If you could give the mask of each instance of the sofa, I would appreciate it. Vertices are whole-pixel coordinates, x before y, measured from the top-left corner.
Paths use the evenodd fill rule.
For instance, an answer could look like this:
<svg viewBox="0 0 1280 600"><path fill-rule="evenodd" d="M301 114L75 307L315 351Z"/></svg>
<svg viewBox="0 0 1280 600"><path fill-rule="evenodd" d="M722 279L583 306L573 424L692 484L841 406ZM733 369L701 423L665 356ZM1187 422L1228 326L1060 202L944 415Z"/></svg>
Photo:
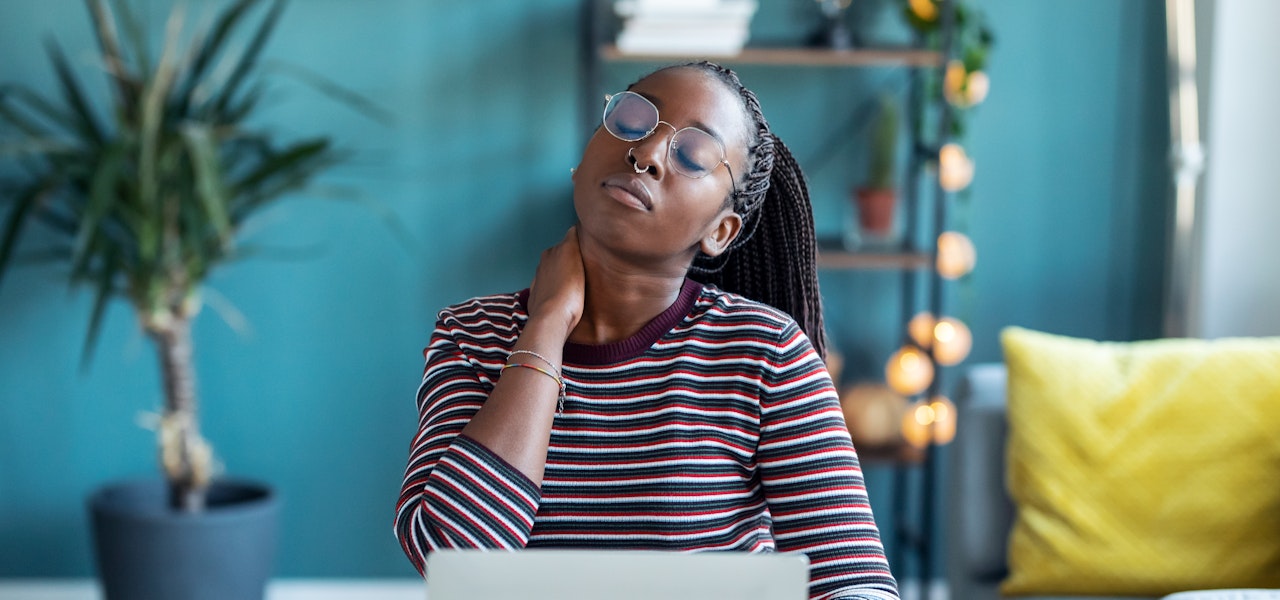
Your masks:
<svg viewBox="0 0 1280 600"><path fill-rule="evenodd" d="M1054 440L1034 437L1029 444L1026 437L1028 406L1036 411L1031 416L1042 420L1040 433L1056 426L1054 419L1067 415L1064 422L1074 418L1073 412L1087 412L1094 397L1112 393L1120 384L1109 380L1099 393L1079 393L1083 388L1071 388L1082 398L1081 407L1067 406L1067 412L1052 415L1052 409L1044 408L1049 417L1041 417L1037 387L1028 387L1027 380L1041 377L1034 384L1044 385L1045 373L1056 372L1044 366L1065 356L1076 356L1066 377L1142 378L1144 356L1158 355L1159 360L1167 360L1170 346L1178 352L1215 352L1219 346L1203 346L1204 341L1142 342L1129 345L1067 338L1022 330L1006 330L1002 335L1007 362L972 365L963 371L954 391L957 414L957 436L947 450L947 461L944 468L948 497L945 511L947 574L951 600L989 600L1003 597L1001 584L1011 578L1010 549L1015 546L1013 556L1026 571L1029 563L1040 568L1047 563L1043 555L1033 564L1024 555L1040 552L1043 546L1053 546L1045 538L1043 530L1027 535L1027 514L1020 515L1016 506L1031 506L1029 513L1044 507L1026 495L1037 491L1026 482L1028 471L1035 477L1054 468L1039 464L1029 471L1027 465L1010 459L1011 434L1020 452L1038 452L1040 444L1051 448ZM1258 359L1252 370L1262 372L1261 378L1254 373L1233 388L1231 370L1215 366L1209 372L1216 390L1220 379L1226 399L1196 399L1201 406L1217 403L1233 406L1244 403L1235 399L1252 393L1251 410L1259 414L1237 428L1241 433L1219 433L1214 443L1252 435L1252 446L1233 447L1225 458L1242 457L1251 463L1253 487L1245 489L1246 502L1223 502L1223 515L1246 523L1236 529L1250 530L1254 523L1267 531L1245 533L1254 537L1242 541L1250 552L1246 575L1230 575L1250 585L1216 585L1176 587L1145 594L1135 593L1133 582L1119 581L1116 593L1108 593L1107 584L1087 586L1087 593L1057 590L1058 582L1036 591L1034 585L1024 585L1026 578L1013 587L1020 587L1011 596L1040 600L1076 598L1132 600L1166 598L1176 592L1209 588L1277 588L1280 578L1280 518L1271 512L1280 512L1280 390L1280 339L1272 338L1258 343L1246 342L1244 356ZM1193 360L1177 364L1164 364L1166 382L1157 383L1156 395L1162 402L1177 406L1169 390L1179 386L1184 375L1193 384L1197 362ZM1146 448L1163 444L1180 448L1194 442L1180 428L1150 427L1133 436ZM1010 397L1011 371L1019 374L1012 385L1022 407L1012 420L1023 428L1021 438L1011 433ZM1113 462L1132 462L1132 453L1114 461L1087 457L1080 459L1087 468L1106 469ZM1169 509L1169 526L1188 521L1186 513L1178 513L1157 500L1151 503L1153 511ZM1174 549L1167 555L1187 554L1187 544L1180 545L1177 537L1171 542L1161 538L1159 550ZM1237 469L1236 461L1222 460L1195 467L1200 470ZM1079 503L1070 485L1049 489L1049 494L1064 489L1068 510ZM1079 357L1091 358L1090 353L1095 351L1119 365L1112 370L1106 361L1081 364ZM1213 572L1213 561L1238 567L1229 552L1203 561ZM1141 558L1145 567L1162 560L1162 554L1147 547ZM1069 576L1084 581L1117 577L1116 573L1100 576L1087 570ZM1280 598L1280 591L1259 591L1230 598ZM1195 491L1186 492L1187 497L1210 492L1195 473L1186 481L1196 482ZM1066 519L1052 524L1062 529L1081 529L1079 523ZM1116 402L1142 403L1143 399L1133 400L1131 388L1127 400L1120 391ZM1157 537L1128 533L1145 531L1139 527L1127 531L1123 525L1116 528L1137 538ZM1104 537L1101 544L1095 536L1092 543L1108 552L1110 544ZM1175 505L1181 501L1176 492L1162 495ZM1097 499L1104 505L1110 501L1105 488ZM1225 430L1221 422L1210 419L1216 432ZM1149 578L1135 589L1153 589ZM1247 363L1234 354L1228 364ZM1108 418L1124 419L1132 416L1108 414ZM1165 523L1156 518L1154 522L1161 532ZM1156 582L1176 579L1158 575ZM1011 481L1010 464L1018 473ZM1262 387L1262 392L1239 392ZM1125 488L1117 496L1135 491ZM1144 414L1153 412L1148 402ZM1127 572L1121 567L1119 579ZM1165 431L1174 431L1178 435L1167 435ZM1069 582L1063 589L1073 588Z"/></svg>

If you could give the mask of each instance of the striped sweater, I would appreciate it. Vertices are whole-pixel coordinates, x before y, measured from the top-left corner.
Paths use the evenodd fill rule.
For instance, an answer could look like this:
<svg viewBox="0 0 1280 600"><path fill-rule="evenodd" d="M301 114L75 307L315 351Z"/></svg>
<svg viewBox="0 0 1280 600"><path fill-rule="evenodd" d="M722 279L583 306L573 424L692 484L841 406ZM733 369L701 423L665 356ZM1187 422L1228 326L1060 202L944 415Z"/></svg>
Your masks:
<svg viewBox="0 0 1280 600"><path fill-rule="evenodd" d="M420 418L396 511L395 531L409 560L422 572L429 552L438 548L518 549L539 547L691 551L802 552L810 558L810 598L897 599L896 584L888 568L859 467L828 372L794 321L775 308L687 280L678 300L628 340L604 345L565 344L563 372L568 391L563 413L555 416L541 488L478 442L458 434L484 402L526 320L527 292L477 298L442 310L425 354L426 364L417 399Z"/></svg>

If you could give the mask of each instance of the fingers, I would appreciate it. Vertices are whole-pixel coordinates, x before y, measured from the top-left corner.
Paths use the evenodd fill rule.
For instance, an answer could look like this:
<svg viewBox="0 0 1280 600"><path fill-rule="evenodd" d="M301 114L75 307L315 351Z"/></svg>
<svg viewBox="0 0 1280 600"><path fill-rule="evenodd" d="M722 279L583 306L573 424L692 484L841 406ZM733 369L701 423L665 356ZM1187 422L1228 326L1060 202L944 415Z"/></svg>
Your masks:
<svg viewBox="0 0 1280 600"><path fill-rule="evenodd" d="M575 258L580 261L582 260L580 239L579 238L579 231L576 225L571 227L567 235L567 241L571 247Z"/></svg>
<svg viewBox="0 0 1280 600"><path fill-rule="evenodd" d="M578 235L578 230L576 225L569 228L561 243L564 246L570 246L574 248L575 254L578 253L579 242Z"/></svg>
<svg viewBox="0 0 1280 600"><path fill-rule="evenodd" d="M576 225L569 227L564 237L556 244L543 250L540 255L540 262L538 267L535 271L533 279L530 285L530 290L535 289L538 281L538 272L555 264L559 261L562 263L564 259L562 258L557 259L565 249L570 249L575 257L580 261L580 252L578 248L578 230Z"/></svg>
<svg viewBox="0 0 1280 600"><path fill-rule="evenodd" d="M571 243L577 243L577 228L576 225L570 227L562 239L554 245L543 250L540 257L545 260L546 258L558 248L565 246Z"/></svg>

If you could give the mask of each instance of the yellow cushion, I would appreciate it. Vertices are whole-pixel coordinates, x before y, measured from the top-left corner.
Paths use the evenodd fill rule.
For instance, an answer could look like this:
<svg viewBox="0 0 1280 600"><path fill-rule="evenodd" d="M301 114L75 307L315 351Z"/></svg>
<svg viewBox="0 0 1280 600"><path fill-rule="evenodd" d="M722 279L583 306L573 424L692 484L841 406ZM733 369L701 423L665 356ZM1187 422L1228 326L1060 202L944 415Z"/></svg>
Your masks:
<svg viewBox="0 0 1280 600"><path fill-rule="evenodd" d="M1161 595L1187 589L1280 587L1280 338L1200 340L1174 339L1130 343L1098 342L1011 328L1001 332L1008 374L1008 485L1017 510L1009 545L1010 574L1001 588L1006 595L1056 594Z"/></svg>

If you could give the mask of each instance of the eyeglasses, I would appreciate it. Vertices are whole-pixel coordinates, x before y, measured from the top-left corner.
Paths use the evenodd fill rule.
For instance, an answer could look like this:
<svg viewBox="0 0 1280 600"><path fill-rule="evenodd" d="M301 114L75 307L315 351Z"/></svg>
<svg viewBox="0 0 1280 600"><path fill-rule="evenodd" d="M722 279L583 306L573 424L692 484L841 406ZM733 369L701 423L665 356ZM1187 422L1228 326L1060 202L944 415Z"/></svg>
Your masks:
<svg viewBox="0 0 1280 600"><path fill-rule="evenodd" d="M634 92L625 91L607 96L602 119L605 130L620 140L634 142L645 139L654 133L660 123L675 130L668 143L667 162L676 172L693 179L704 178L722 164L728 170L733 193L737 194L736 185L724 148L720 141L709 133L696 127L677 129L669 123L660 120L657 107L646 98Z"/></svg>

